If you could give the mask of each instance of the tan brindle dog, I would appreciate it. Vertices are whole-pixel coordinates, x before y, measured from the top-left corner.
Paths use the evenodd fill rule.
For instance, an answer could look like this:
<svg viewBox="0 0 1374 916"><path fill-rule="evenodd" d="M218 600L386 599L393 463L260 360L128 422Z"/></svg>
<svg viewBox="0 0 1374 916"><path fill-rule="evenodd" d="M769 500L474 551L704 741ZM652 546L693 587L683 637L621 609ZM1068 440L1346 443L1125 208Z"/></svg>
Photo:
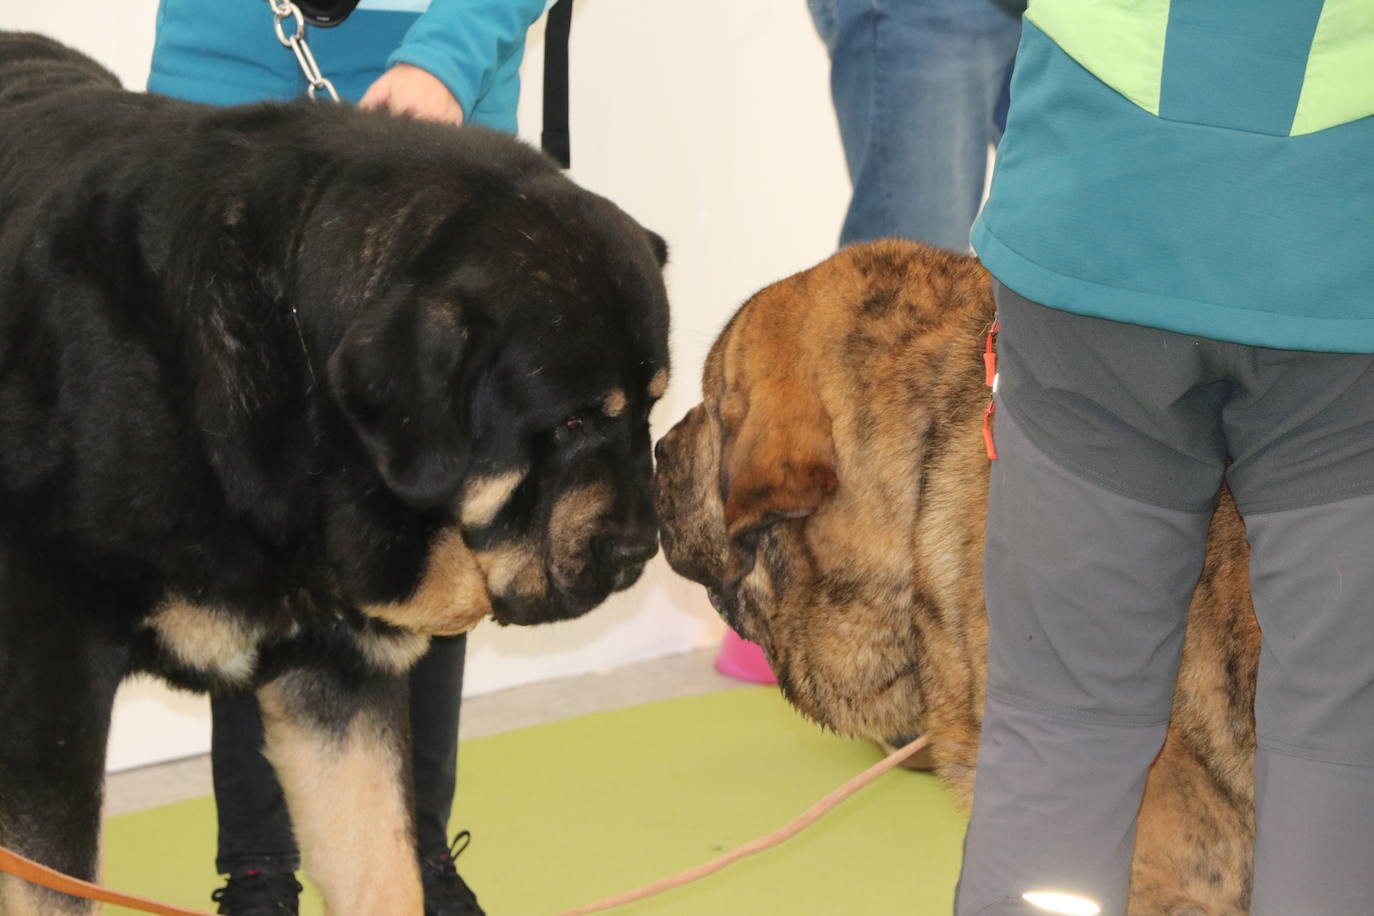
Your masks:
<svg viewBox="0 0 1374 916"><path fill-rule="evenodd" d="M742 307L711 349L703 374L704 399L658 443L657 503L665 552L674 570L706 586L715 607L742 635L763 645L787 698L808 716L845 734L878 739L917 732L933 737L935 771L965 805L970 801L984 688L987 627L981 587L988 462L981 429L988 396L981 359L994 312L989 277L976 259L891 241L851 247L811 269L765 288ZM1151 771L1139 821L1130 910L1132 916L1245 913L1248 906L1252 836L1253 695L1259 640L1247 582L1248 547L1228 493L1212 523L1205 570L1196 589L1167 742Z"/></svg>

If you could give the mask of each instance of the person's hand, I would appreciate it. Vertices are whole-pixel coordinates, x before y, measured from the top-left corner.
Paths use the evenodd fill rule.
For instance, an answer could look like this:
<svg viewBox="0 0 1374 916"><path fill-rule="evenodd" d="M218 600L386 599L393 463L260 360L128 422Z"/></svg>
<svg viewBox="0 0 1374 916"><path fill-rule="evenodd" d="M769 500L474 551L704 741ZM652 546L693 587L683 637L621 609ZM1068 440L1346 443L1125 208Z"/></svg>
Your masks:
<svg viewBox="0 0 1374 916"><path fill-rule="evenodd" d="M395 115L406 115L421 119L461 125L464 115L462 108L449 90L440 80L424 69L405 63L398 63L391 67L369 87L359 103L359 108L373 110L386 110Z"/></svg>

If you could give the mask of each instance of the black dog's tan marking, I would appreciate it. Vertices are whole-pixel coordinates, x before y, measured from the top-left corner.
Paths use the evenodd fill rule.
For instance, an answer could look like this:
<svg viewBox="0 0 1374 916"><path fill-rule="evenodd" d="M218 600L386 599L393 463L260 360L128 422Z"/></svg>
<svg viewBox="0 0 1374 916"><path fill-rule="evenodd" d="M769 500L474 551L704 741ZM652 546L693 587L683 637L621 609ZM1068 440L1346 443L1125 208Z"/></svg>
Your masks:
<svg viewBox="0 0 1374 916"><path fill-rule="evenodd" d="M667 369L659 369L650 380L648 389L648 393L651 399L658 399L664 394L667 388L669 380L669 375Z"/></svg>
<svg viewBox="0 0 1374 916"><path fill-rule="evenodd" d="M408 720L402 689L382 690L339 701L349 688L331 683L314 671L293 671L258 689L265 736L264 752L273 765L290 806L293 831L303 850L328 850L330 855L304 863L331 913L420 913L423 909L416 856L413 848L411 816L401 769L407 734L401 724Z"/></svg>
<svg viewBox="0 0 1374 916"><path fill-rule="evenodd" d="M465 528L483 528L490 524L510 499L515 490L528 474L526 468L514 468L497 474L470 479L467 483L461 506L461 522Z"/></svg>
<svg viewBox="0 0 1374 916"><path fill-rule="evenodd" d="M663 242L609 202L576 187L546 158L511 138L323 105L274 103L219 110L121 90L104 68L46 38L0 34L0 842L79 877L94 878L106 733L114 689L129 673L150 672L193 690L260 690L267 714L270 752L280 767L306 857L335 912L414 916L418 907L398 680L436 634L463 632L484 616L522 625L578 616L632 582L656 548L647 414L668 372ZM60 911L41 894L0 878L4 913Z"/></svg>
<svg viewBox="0 0 1374 916"><path fill-rule="evenodd" d="M259 646L265 634L263 628L255 622L231 611L198 606L183 599L172 598L160 604L143 624L155 633L161 649L175 658L178 665L193 670L211 672L223 686L243 688L250 686L257 667Z"/></svg>
<svg viewBox="0 0 1374 916"><path fill-rule="evenodd" d="M987 276L977 261L908 243L884 242L848 248L816 267L764 289L741 308L710 351L703 373L703 399L658 444L657 502L666 557L677 571L705 585L716 608L740 634L763 645L787 697L803 712L843 733L879 739L918 732L933 737L936 772L968 802L983 700L987 627L981 586L988 464L980 428L987 397L981 355L994 310ZM1247 583L1247 550L1241 523L1227 495L1214 515L1205 570L1196 589L1168 739L1150 774L1139 822L1130 907L1131 916L1240 916L1248 907L1252 822L1253 693L1259 644Z"/></svg>
<svg viewBox="0 0 1374 916"><path fill-rule="evenodd" d="M608 393L602 402L602 410L609 417L618 417L624 410L627 403L625 393L619 389L615 389Z"/></svg>
<svg viewBox="0 0 1374 916"><path fill-rule="evenodd" d="M486 581L473 554L456 527L440 529L430 544L426 566L412 592L400 600L361 605L362 612L396 627L424 635L449 635L468 631L492 611Z"/></svg>

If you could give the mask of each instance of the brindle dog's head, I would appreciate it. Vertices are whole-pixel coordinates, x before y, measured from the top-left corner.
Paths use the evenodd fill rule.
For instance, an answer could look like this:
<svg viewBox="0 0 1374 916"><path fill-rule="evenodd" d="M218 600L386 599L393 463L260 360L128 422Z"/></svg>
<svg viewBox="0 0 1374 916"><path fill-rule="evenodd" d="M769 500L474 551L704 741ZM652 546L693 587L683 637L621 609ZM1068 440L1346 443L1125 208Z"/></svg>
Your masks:
<svg viewBox="0 0 1374 916"><path fill-rule="evenodd" d="M985 401L977 343L993 316L988 281L977 261L908 243L886 242L848 248L822 264L762 290L742 307L714 345L703 372L703 400L657 444L656 499L666 557L676 571L704 585L714 605L736 632L762 645L788 698L811 717L844 733L883 738L923 728L929 685L918 661L932 650L923 625L933 604L959 596L980 606L981 519L987 470L977 427Z"/></svg>
<svg viewBox="0 0 1374 916"><path fill-rule="evenodd" d="M435 176L428 195L382 208L395 216L364 230L356 284L382 294L353 318L327 362L328 384L387 486L410 506L448 514L449 534L431 556L430 567L448 565L446 577L474 579L470 609L482 610L484 597L498 622L525 624L574 617L634 582L658 548L651 494L650 408L666 388L668 311L662 276L665 244L608 201L578 188L533 152L515 155L508 141L492 137L492 149L475 176ZM468 131L468 146L481 158L483 134ZM393 123L388 129L426 131L428 126Z"/></svg>

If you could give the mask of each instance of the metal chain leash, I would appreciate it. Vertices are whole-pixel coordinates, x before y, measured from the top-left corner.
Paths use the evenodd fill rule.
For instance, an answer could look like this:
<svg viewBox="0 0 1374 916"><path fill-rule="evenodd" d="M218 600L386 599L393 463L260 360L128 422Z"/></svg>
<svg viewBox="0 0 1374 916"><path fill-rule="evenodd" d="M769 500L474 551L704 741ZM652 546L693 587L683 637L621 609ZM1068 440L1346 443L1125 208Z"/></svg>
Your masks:
<svg viewBox="0 0 1374 916"><path fill-rule="evenodd" d="M266 0L274 15L274 27L277 38L282 45L292 51L308 83L308 94L311 99L315 98L319 90L324 89L335 103L341 100L331 81L323 76L305 38L305 19L299 7L291 0ZM286 20L294 20L294 34L287 35Z"/></svg>

